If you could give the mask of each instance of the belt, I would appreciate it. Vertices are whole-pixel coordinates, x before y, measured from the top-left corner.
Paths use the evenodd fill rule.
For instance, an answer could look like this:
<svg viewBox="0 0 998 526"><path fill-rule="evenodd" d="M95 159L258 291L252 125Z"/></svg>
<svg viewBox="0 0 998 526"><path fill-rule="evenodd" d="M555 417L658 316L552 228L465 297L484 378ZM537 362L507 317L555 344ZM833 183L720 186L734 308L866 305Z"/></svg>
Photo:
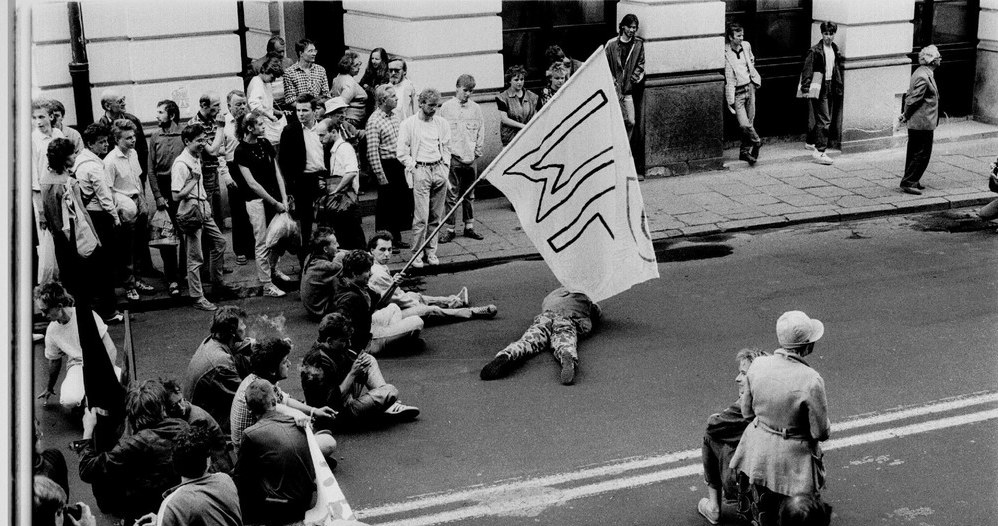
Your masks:
<svg viewBox="0 0 998 526"><path fill-rule="evenodd" d="M783 429L774 427L769 425L757 418L752 422L755 426L769 433L780 436L784 439L800 439L807 440L811 437L800 429L792 428Z"/></svg>
<svg viewBox="0 0 998 526"><path fill-rule="evenodd" d="M417 160L416 165L419 166L432 166L440 164L443 162L442 159L434 162L418 162Z"/></svg>

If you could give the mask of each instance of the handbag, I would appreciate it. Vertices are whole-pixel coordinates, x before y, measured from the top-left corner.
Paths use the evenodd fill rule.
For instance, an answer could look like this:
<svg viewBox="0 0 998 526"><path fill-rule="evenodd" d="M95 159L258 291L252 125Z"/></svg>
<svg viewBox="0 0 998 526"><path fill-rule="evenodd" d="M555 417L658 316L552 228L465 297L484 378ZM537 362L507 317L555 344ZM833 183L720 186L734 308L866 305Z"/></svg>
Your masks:
<svg viewBox="0 0 998 526"><path fill-rule="evenodd" d="M801 88L801 83L803 80L803 72L801 75L800 80L797 84L796 98L818 99L820 96L824 75L818 72L814 72L811 81L808 92L804 93Z"/></svg>
<svg viewBox="0 0 998 526"><path fill-rule="evenodd" d="M325 194L317 198L315 204L315 212L316 222L328 224L333 222L337 216L347 214L353 214L358 209L358 204L356 195L351 188L347 190L331 194Z"/></svg>
<svg viewBox="0 0 998 526"><path fill-rule="evenodd" d="M101 244L89 220L89 215L79 207L74 197L74 188L67 183L62 203L63 229L66 235L72 236L78 255L84 258L89 257Z"/></svg>
<svg viewBox="0 0 998 526"><path fill-rule="evenodd" d="M200 200L192 197L188 197L183 200L178 208L176 218L177 222L177 226L182 232L192 234L200 230L207 219L207 215L203 209ZM199 179L197 183L199 188L202 184L202 180ZM188 207L184 209L185 203Z"/></svg>

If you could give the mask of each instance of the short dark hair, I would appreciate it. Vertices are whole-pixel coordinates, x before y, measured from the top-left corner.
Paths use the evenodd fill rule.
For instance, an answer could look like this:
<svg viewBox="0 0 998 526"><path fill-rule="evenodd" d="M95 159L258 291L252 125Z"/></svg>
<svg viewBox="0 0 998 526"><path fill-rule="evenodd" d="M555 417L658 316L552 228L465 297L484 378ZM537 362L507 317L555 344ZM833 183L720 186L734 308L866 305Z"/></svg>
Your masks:
<svg viewBox="0 0 998 526"><path fill-rule="evenodd" d="M215 312L213 316L210 331L213 337L217 339L229 339L235 336L238 329L238 325L240 320L246 321L247 313L243 308L233 305L225 305L220 307Z"/></svg>
<svg viewBox="0 0 998 526"><path fill-rule="evenodd" d="M330 235L334 239L336 239L334 229L328 226L322 226L317 228L312 232L310 241L311 253L314 255L319 255L324 253L327 246L331 244L329 241Z"/></svg>
<svg viewBox="0 0 998 526"><path fill-rule="evenodd" d="M49 99L50 109L51 112L58 112L65 116L66 112L65 107L62 102L56 99Z"/></svg>
<svg viewBox="0 0 998 526"><path fill-rule="evenodd" d="M206 92L200 96L199 101L199 106L210 106L212 102L212 96L216 94L213 92Z"/></svg>
<svg viewBox="0 0 998 526"><path fill-rule="evenodd" d="M75 301L62 284L58 281L50 280L36 287L34 291L34 299L39 302L44 310L55 308L71 307L75 305Z"/></svg>
<svg viewBox="0 0 998 526"><path fill-rule="evenodd" d="M259 109L254 109L239 117L237 124L237 133L239 140L244 140L249 133L251 128L257 124L263 117L263 115Z"/></svg>
<svg viewBox="0 0 998 526"><path fill-rule="evenodd" d="M91 146L97 142L102 137L106 138L109 137L110 132L106 125L98 123L91 123L86 127L81 135L85 146Z"/></svg>
<svg viewBox="0 0 998 526"><path fill-rule="evenodd" d="M346 276L357 276L370 270L373 264L373 257L369 252L359 249L355 249L347 253L343 259L343 263L342 274Z"/></svg>
<svg viewBox="0 0 998 526"><path fill-rule="evenodd" d="M732 22L726 25L726 36L731 37L734 33L739 32L744 32L744 28L740 23L736 22Z"/></svg>
<svg viewBox="0 0 998 526"><path fill-rule="evenodd" d="M131 120L122 118L114 121L112 124L111 132L115 139L118 139L123 133L127 131L131 131L136 132L136 126Z"/></svg>
<svg viewBox="0 0 998 526"><path fill-rule="evenodd" d="M169 379L160 379L163 386L164 390L167 395L171 394L182 393L183 390L178 380L171 378Z"/></svg>
<svg viewBox="0 0 998 526"><path fill-rule="evenodd" d="M271 408L271 404L276 401L275 386L269 381L263 378L257 378L248 385L245 391L245 398L247 409L252 416L258 417Z"/></svg>
<svg viewBox="0 0 998 526"><path fill-rule="evenodd" d="M622 32L624 27L629 26L633 24L640 24L637 16L633 14L629 13L623 17L618 25L618 33Z"/></svg>
<svg viewBox="0 0 998 526"><path fill-rule="evenodd" d="M283 45L285 44L284 38L278 35L272 35L268 40L266 45L266 49L267 53L276 52L276 44L279 43Z"/></svg>
<svg viewBox="0 0 998 526"><path fill-rule="evenodd" d="M228 92L226 96L226 104L230 104L233 97L238 96L244 98L246 98L245 92L241 90L235 89Z"/></svg>
<svg viewBox="0 0 998 526"><path fill-rule="evenodd" d="M253 346L252 353L250 357L250 364L251 372L263 378L272 378L285 358L291 353L291 344L286 340L279 338L269 337L261 341L256 342Z"/></svg>
<svg viewBox="0 0 998 526"><path fill-rule="evenodd" d="M310 45L315 46L315 43L309 39L305 38L300 40L296 43L295 48L296 54L300 56L307 48Z"/></svg>
<svg viewBox="0 0 998 526"><path fill-rule="evenodd" d="M131 388L126 395L126 413L128 421L134 431L148 428L162 421L165 417L165 409L163 404L166 394L163 384L158 380L146 380Z"/></svg>
<svg viewBox="0 0 998 526"><path fill-rule="evenodd" d="M456 83L456 87L462 87L468 90L472 90L476 87L476 82L473 76L469 74L461 74L457 79Z"/></svg>
<svg viewBox="0 0 998 526"><path fill-rule="evenodd" d="M546 49L544 54L548 64L551 64L562 60L566 57L565 53L559 45L555 44L550 46Z"/></svg>
<svg viewBox="0 0 998 526"><path fill-rule="evenodd" d="M829 526L832 507L826 503L822 502L818 496L807 494L788 497L782 503L779 509L779 526Z"/></svg>
<svg viewBox="0 0 998 526"><path fill-rule="evenodd" d="M268 54L260 68L260 74L268 74L277 77L282 77L284 70L281 57L274 54Z"/></svg>
<svg viewBox="0 0 998 526"><path fill-rule="evenodd" d="M819 28L822 33L826 32L837 33L838 24L832 21L823 21L819 26Z"/></svg>
<svg viewBox="0 0 998 526"><path fill-rule="evenodd" d="M378 231L368 240L367 247L368 251L371 251L375 249L379 240L383 240L387 241L391 244L394 244L394 236L390 232L382 230L383 231Z"/></svg>
<svg viewBox="0 0 998 526"><path fill-rule="evenodd" d="M47 148L46 154L49 167L61 173L66 170L66 160L75 153L75 146L69 139L63 138L55 138L49 144Z"/></svg>
<svg viewBox="0 0 998 526"><path fill-rule="evenodd" d="M353 68L353 65L358 56L354 51L347 50L337 63L337 72L340 74L350 74Z"/></svg>
<svg viewBox="0 0 998 526"><path fill-rule="evenodd" d="M511 83L512 79L517 76L521 76L525 78L527 74L526 69L521 65L517 64L511 66L506 70L505 75L505 82L507 85Z"/></svg>
<svg viewBox="0 0 998 526"><path fill-rule="evenodd" d="M188 124L182 129L180 134L182 141L185 145L193 141L204 134L204 128L200 123Z"/></svg>
<svg viewBox="0 0 998 526"><path fill-rule="evenodd" d="M56 513L62 509L67 503L67 496L65 490L57 483L48 477L35 474L33 478L33 497L32 526L62 526L62 524L57 525L53 523Z"/></svg>
<svg viewBox="0 0 998 526"><path fill-rule="evenodd" d="M173 440L172 462L174 469L180 476L188 478L196 478L204 475L207 469L207 460L211 457L213 437L207 422L198 421L191 424L189 428L179 433Z"/></svg>
<svg viewBox="0 0 998 526"><path fill-rule="evenodd" d="M327 314L323 317L318 326L318 341L327 341L334 338L343 338L350 339L354 333L352 322L349 316L345 313L338 311Z"/></svg>
<svg viewBox="0 0 998 526"><path fill-rule="evenodd" d="M310 93L301 93L296 99L296 104L309 104L313 111L319 108L319 102L316 96Z"/></svg>

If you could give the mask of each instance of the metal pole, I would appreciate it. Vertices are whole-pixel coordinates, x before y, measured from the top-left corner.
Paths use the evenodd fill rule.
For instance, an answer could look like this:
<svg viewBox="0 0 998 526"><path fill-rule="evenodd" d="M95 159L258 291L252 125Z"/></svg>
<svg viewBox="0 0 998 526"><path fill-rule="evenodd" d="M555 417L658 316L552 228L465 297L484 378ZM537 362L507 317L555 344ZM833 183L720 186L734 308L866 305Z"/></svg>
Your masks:
<svg viewBox="0 0 998 526"><path fill-rule="evenodd" d="M14 323L14 399L13 403L14 451L14 484L13 498L14 524L23 525L31 524L33 484L33 408L35 399L33 395L32 286L34 279L31 254L34 223L32 212L31 108L31 11L27 5L22 5L15 14L16 91L13 118L16 141L14 156L16 175L12 179L13 201L13 222L14 274L13 299Z"/></svg>
<svg viewBox="0 0 998 526"><path fill-rule="evenodd" d="M69 2L67 6L70 32L70 43L72 54L72 61L69 65L69 70L72 81L77 120L77 127L81 130L93 122L93 110L91 96L91 87L89 73L89 65L80 2Z"/></svg>
<svg viewBox="0 0 998 526"><path fill-rule="evenodd" d="M414 251L411 257L398 273L404 273L419 256L420 258L425 247L429 242L444 226L447 220L455 213L458 208L476 187L478 183L485 179L485 175L490 171L487 168L483 173L479 175L449 210L445 214L433 232L428 236L426 236L423 242L418 249ZM382 308L388 304L394 292L398 287L397 283L393 283L382 297L377 308Z"/></svg>

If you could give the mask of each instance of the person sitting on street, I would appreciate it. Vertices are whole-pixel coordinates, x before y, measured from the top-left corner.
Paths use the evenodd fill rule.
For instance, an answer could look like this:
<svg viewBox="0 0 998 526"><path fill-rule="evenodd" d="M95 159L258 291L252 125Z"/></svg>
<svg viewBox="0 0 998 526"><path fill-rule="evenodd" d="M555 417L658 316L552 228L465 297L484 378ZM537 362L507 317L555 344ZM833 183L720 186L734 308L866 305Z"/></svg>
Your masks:
<svg viewBox="0 0 998 526"><path fill-rule="evenodd" d="M229 436L223 432L219 424L212 416L203 409L185 399L180 383L172 379L168 379L162 382L165 394L164 405L167 417L181 419L191 426L197 425L204 427L210 438L211 454L211 471L229 473L234 465L234 459L229 456Z"/></svg>
<svg viewBox="0 0 998 526"><path fill-rule="evenodd" d="M55 395L55 388L63 362L63 357L67 358L66 376L59 390L59 401L62 406L72 410L82 404L85 394L83 368L83 350L81 346L75 301L59 282L51 281L38 286L35 290L34 296L37 307L50 321L45 334L45 357L48 361L48 375L47 388L37 397L47 403L50 396ZM113 365L117 358L117 349L107 330L107 326L95 312L90 311L98 332L107 351L110 360ZM122 368L114 366L115 374L121 379Z"/></svg>
<svg viewBox="0 0 998 526"><path fill-rule="evenodd" d="M494 359L483 368L480 374L481 380L494 380L508 375L525 360L550 348L555 358L561 365L560 379L563 385L573 385L578 365L577 342L578 338L587 336L596 328L601 317L601 308L584 293L570 291L564 287L559 287L547 295L542 302L542 312L534 318L533 322L519 340L510 344L496 355Z"/></svg>
<svg viewBox="0 0 998 526"><path fill-rule="evenodd" d="M708 496L700 500L697 507L699 513L711 524L717 524L721 515L722 493L725 501L735 508L740 516L747 517L749 512L747 490L747 482L740 481L737 473L729 468L730 461L745 429L750 421L743 417L741 411L740 400L736 400L730 407L709 417L702 445L702 459ZM746 348L737 352L738 374L736 378L740 398L743 393L746 374L750 365L757 357L770 354L764 351Z"/></svg>
<svg viewBox="0 0 998 526"><path fill-rule="evenodd" d="M68 469L66 461L62 451L56 448L45 448L41 439L42 433L39 427L39 422L37 418L34 418L33 427L33 475L39 476L44 476L56 482L64 491L68 495L69 491L68 474Z"/></svg>
<svg viewBox="0 0 998 526"><path fill-rule="evenodd" d="M312 407L291 397L277 386L277 382L288 377L290 364L288 357L292 349L291 340L273 336L269 336L254 344L251 359L251 372L240 385L233 399L230 419L231 441L238 455L245 430L255 421L248 408L246 390L256 379L264 379L273 385L277 405L275 410L290 417L302 427L309 424L314 417L332 420L337 414L328 406ZM316 435L320 449L327 458L331 457L336 445L335 439L327 431Z"/></svg>
<svg viewBox="0 0 998 526"><path fill-rule="evenodd" d="M133 433L122 437L110 451L96 451L92 437L97 421L97 410L93 408L85 410L83 421L83 447L79 470L81 481L92 484L98 483L115 496L106 500L115 504L114 509L101 509L124 520L124 524L131 524L141 516L158 510L166 490L180 483L180 477L173 467L172 456L174 440L189 427L186 423L178 419L166 417L164 405L165 391L160 381L148 380L130 389L126 396L125 407L127 422Z"/></svg>
<svg viewBox="0 0 998 526"><path fill-rule="evenodd" d="M395 420L412 420L420 413L418 408L402 404L398 399L399 391L394 385L386 383L376 358L365 352L357 353L349 348L353 331L350 320L343 314L335 312L324 316L318 327L318 340L304 357L301 368L301 380L306 402L311 405L328 406L338 411L337 425L342 421L357 422L372 420L383 415Z"/></svg>
<svg viewBox="0 0 998 526"><path fill-rule="evenodd" d="M67 494L61 486L49 478L36 474L33 478L33 491L32 526L97 526L97 522L89 506L84 503L79 502L71 506L67 506ZM72 509L79 514L79 518L65 514Z"/></svg>
<svg viewBox="0 0 998 526"><path fill-rule="evenodd" d="M368 287L373 259L368 252L361 250L352 250L343 257L343 267L339 277L335 280L335 294L332 305L332 310L344 313L353 323L352 349L365 350L372 355L388 349L397 349L417 341L424 323L420 317L403 318L398 306L390 303L383 308L377 309L382 297Z"/></svg>
<svg viewBox="0 0 998 526"><path fill-rule="evenodd" d="M235 476L242 513L253 524L276 525L300 524L307 510L311 508L316 488L315 471L306 436L300 421L280 411L278 399L283 393L267 379L253 377L243 390L246 409L255 422L245 430L245 443L239 450Z"/></svg>
<svg viewBox="0 0 998 526"><path fill-rule="evenodd" d="M415 316L423 318L425 322L436 321L460 321L472 319L493 319L499 312L494 304L477 307L469 307L467 287L462 287L457 294L449 296L431 296L405 290L398 286L393 293L391 301L401 309L401 316L405 318ZM369 288L381 296L387 293L394 280L389 271L387 264L391 258L394 239L391 233L383 231L374 234L368 243L368 249L374 259L368 284Z"/></svg>
<svg viewBox="0 0 998 526"><path fill-rule="evenodd" d="M206 411L212 416L226 434L230 433L230 412L233 398L242 381L250 372L250 340L246 338L246 322L247 313L241 307L226 305L215 311L210 329L211 334L201 343L190 360L184 380L184 393L186 398Z"/></svg>
<svg viewBox="0 0 998 526"><path fill-rule="evenodd" d="M302 266L302 275L300 283L300 295L304 308L311 319L319 320L330 311L330 306L335 293L335 280L342 268L342 260L347 251L339 250L338 242L332 227L320 226L314 230L310 244L311 249Z"/></svg>
<svg viewBox="0 0 998 526"><path fill-rule="evenodd" d="M203 422L197 422L175 439L172 460L174 468L180 476L181 483L168 491L157 513L145 515L137 521L137 526L184 526L198 524L218 526L243 526L243 520L236 485L228 474L215 472L207 473L212 461L215 439L215 433Z"/></svg>

